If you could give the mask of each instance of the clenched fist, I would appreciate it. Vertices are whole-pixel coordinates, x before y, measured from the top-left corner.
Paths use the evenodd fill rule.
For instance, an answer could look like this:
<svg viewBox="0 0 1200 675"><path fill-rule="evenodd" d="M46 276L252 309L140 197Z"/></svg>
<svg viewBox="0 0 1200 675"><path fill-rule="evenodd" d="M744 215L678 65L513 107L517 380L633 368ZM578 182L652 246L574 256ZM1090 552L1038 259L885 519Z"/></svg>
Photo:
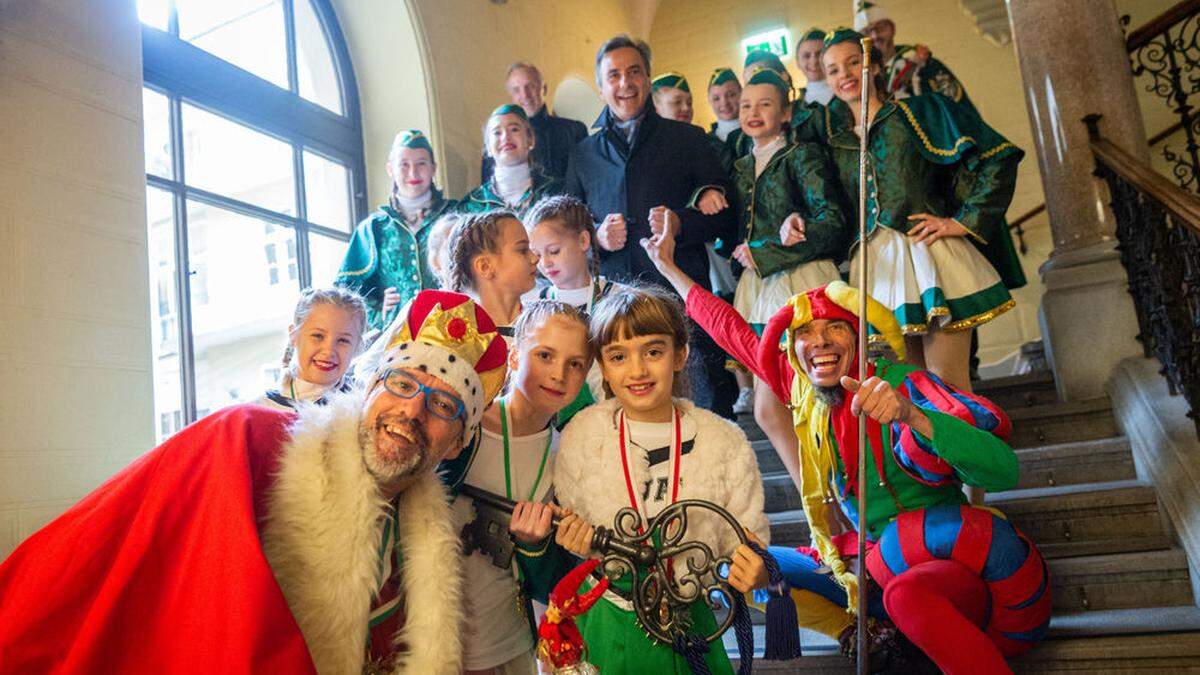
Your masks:
<svg viewBox="0 0 1200 675"><path fill-rule="evenodd" d="M599 246L605 250L612 252L624 248L627 237L627 226L623 214L615 213L607 215L597 231L597 241Z"/></svg>

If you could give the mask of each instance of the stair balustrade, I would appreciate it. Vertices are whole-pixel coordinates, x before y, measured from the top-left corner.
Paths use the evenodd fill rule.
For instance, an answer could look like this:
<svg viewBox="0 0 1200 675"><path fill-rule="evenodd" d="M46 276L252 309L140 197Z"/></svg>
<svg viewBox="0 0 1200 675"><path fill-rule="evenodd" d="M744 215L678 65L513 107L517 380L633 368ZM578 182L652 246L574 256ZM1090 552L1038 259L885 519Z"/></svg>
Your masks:
<svg viewBox="0 0 1200 675"><path fill-rule="evenodd" d="M1102 137L1099 127L1100 115L1090 115L1084 120L1088 127L1091 150L1096 161L1096 175L1107 184L1116 221L1116 233L1121 260L1126 270L1139 328L1138 338L1147 357L1157 357L1172 395L1182 395L1189 406L1189 414L1200 436L1200 306L1200 198L1153 170L1149 165Z"/></svg>

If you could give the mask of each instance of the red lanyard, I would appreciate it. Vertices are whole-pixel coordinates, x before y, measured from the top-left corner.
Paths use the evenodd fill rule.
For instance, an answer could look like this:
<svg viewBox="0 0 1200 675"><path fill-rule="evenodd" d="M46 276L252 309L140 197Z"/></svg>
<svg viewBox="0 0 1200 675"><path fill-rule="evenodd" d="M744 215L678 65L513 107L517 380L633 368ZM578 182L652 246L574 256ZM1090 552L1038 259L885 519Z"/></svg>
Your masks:
<svg viewBox="0 0 1200 675"><path fill-rule="evenodd" d="M628 454L626 423L624 411L622 409L618 421L621 458L630 506L638 512L643 518L643 522L648 522L649 518L640 499L638 491L634 485ZM681 429L681 422L680 415L677 409L673 408L673 440L671 448L669 473L671 477L670 504L674 504L677 500L680 482L680 469L682 452ZM643 533L643 528L639 527L639 533Z"/></svg>

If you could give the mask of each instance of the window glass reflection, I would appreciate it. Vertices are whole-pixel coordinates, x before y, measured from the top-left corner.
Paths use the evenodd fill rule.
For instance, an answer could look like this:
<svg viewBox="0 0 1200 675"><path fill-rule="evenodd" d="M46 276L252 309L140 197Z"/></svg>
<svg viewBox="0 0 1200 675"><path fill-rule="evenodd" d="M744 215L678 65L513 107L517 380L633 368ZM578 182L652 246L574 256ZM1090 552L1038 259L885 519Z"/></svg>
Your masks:
<svg viewBox="0 0 1200 675"><path fill-rule="evenodd" d="M288 144L217 115L185 103L182 109L185 180L189 185L289 215L295 215L295 179L293 170L292 149Z"/></svg>
<svg viewBox="0 0 1200 675"><path fill-rule="evenodd" d="M191 200L187 205L192 273L190 280L193 300L192 321L198 411L212 411L231 404L257 398L274 384L286 343L286 332L299 291L295 233L292 229Z"/></svg>
<svg viewBox="0 0 1200 675"><path fill-rule="evenodd" d="M180 38L284 89L288 89L287 54L282 0L176 0Z"/></svg>

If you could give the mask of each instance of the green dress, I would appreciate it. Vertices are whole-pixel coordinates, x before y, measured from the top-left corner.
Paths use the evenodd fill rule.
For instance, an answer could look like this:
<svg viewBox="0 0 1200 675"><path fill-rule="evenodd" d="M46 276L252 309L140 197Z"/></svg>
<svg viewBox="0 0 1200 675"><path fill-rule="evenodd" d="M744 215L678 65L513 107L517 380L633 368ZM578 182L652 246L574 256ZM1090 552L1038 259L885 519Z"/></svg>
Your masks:
<svg viewBox="0 0 1200 675"><path fill-rule="evenodd" d="M766 277L818 259L842 260L849 243L850 231L841 205L846 202L825 147L814 143L789 143L776 152L760 175L755 177L755 157L751 154L738 159L734 166L734 181L741 240L748 242L759 276ZM785 247L779 240L780 225L792 212L799 213L805 222L806 241Z"/></svg>
<svg viewBox="0 0 1200 675"><path fill-rule="evenodd" d="M984 123L971 109L960 106L940 95L934 94L888 101L873 119L868 141L867 233L883 226L905 234L914 225L907 220L909 215L925 212L955 219L969 231L970 239L999 274L1005 288L1019 288L1026 283L1005 218L1015 187L1017 166L1025 153ZM843 208L857 230L857 207L859 196L859 138L853 129L853 116L844 102L836 99L812 116L799 132L802 138L815 138L827 142L848 201Z"/></svg>
<svg viewBox="0 0 1200 675"><path fill-rule="evenodd" d="M458 202L457 210L464 213L479 213L501 209L514 211L521 219L533 205L544 196L556 195L564 193L562 181L547 174L535 166L531 168L531 186L522 197L519 203L515 206L507 204L495 189L494 179L490 179L471 191Z"/></svg>
<svg viewBox="0 0 1200 675"><path fill-rule="evenodd" d="M602 666L602 672L629 675L692 675L685 658L673 650L671 646L653 641L638 625L633 611L626 611L606 598L602 598L587 612L575 619L588 650L586 659L590 662ZM710 644L704 659L711 675L732 675L734 671L721 641L717 640ZM702 600L691 604L692 634L707 635L713 632L717 626L715 615ZM615 584L625 590L629 588L628 576L623 578ZM584 587L591 588L590 577Z"/></svg>
<svg viewBox="0 0 1200 675"><path fill-rule="evenodd" d="M438 289L441 283L428 264L427 243L433 225L439 218L453 210L455 202L445 199L440 191L434 189L430 205L423 214L418 228L414 231L407 226L399 210L391 205L382 206L359 224L352 236L348 249L334 284L357 290L366 300L368 321L370 329L382 329L422 289ZM386 315L382 311L383 291L389 287L395 287L401 300Z"/></svg>

